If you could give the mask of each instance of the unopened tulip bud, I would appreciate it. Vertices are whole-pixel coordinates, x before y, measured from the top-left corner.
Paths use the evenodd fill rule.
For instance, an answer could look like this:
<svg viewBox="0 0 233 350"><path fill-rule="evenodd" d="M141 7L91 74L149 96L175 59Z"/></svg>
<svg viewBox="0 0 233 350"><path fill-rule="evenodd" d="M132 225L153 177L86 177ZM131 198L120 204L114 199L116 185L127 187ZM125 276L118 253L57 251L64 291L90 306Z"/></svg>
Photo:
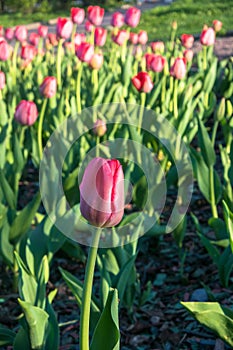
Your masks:
<svg viewBox="0 0 233 350"><path fill-rule="evenodd" d="M86 21L85 24L85 29L86 31L91 33L94 29L94 28L93 24L89 21Z"/></svg>
<svg viewBox="0 0 233 350"><path fill-rule="evenodd" d="M4 89L6 83L5 74L4 72L0 71L0 90Z"/></svg>
<svg viewBox="0 0 233 350"><path fill-rule="evenodd" d="M129 38L129 33L125 30L119 30L117 34L112 37L113 41L118 45L120 46L124 45L124 44Z"/></svg>
<svg viewBox="0 0 233 350"><path fill-rule="evenodd" d="M135 76L131 79L131 80L136 89L140 92L149 93L153 88L153 82L152 82L150 77L148 73L146 72L140 72Z"/></svg>
<svg viewBox="0 0 233 350"><path fill-rule="evenodd" d="M91 224L97 227L111 227L117 225L122 219L124 212L124 176L122 167L119 161L114 159L110 160L98 157L91 160L86 169L85 170L80 187L80 211L84 218Z"/></svg>
<svg viewBox="0 0 233 350"><path fill-rule="evenodd" d="M57 37L55 33L49 33L47 37L47 43L51 44L53 46L57 46L58 44L58 42Z"/></svg>
<svg viewBox="0 0 233 350"><path fill-rule="evenodd" d="M151 63L153 59L155 56L155 54L151 53L146 53L144 57L145 57L146 63L146 68L148 71L151 70Z"/></svg>
<svg viewBox="0 0 233 350"><path fill-rule="evenodd" d="M151 45L152 51L156 53L163 54L165 49L165 46L163 42L162 41L158 41L156 42L152 42Z"/></svg>
<svg viewBox="0 0 233 350"><path fill-rule="evenodd" d="M218 20L213 20L213 25L215 32L219 32L222 28L222 22Z"/></svg>
<svg viewBox="0 0 233 350"><path fill-rule="evenodd" d="M145 45L146 44L148 40L148 36L146 31L142 30L141 30L138 35L138 43L142 45Z"/></svg>
<svg viewBox="0 0 233 350"><path fill-rule="evenodd" d="M97 70L101 68L103 64L103 54L101 53L94 53L94 54L91 59L89 63L89 66L93 69L97 69Z"/></svg>
<svg viewBox="0 0 233 350"><path fill-rule="evenodd" d="M5 61L9 58L10 54L10 48L8 44L5 40L0 40L0 61Z"/></svg>
<svg viewBox="0 0 233 350"><path fill-rule="evenodd" d="M88 19L92 24L96 26L100 26L102 22L104 15L104 9L98 6L89 6L87 10Z"/></svg>
<svg viewBox="0 0 233 350"><path fill-rule="evenodd" d="M182 46L183 46L187 49L188 49L192 48L194 41L194 36L192 35L186 34L182 34L181 36L181 40Z"/></svg>
<svg viewBox="0 0 233 350"><path fill-rule="evenodd" d="M72 31L73 27L73 23L68 19L64 18L58 18L57 23L56 29L57 35L59 38L66 39L70 38Z"/></svg>
<svg viewBox="0 0 233 350"><path fill-rule="evenodd" d="M200 39L202 45L206 46L210 46L214 45L215 41L215 32L213 28L209 27L209 28L205 26L201 34Z"/></svg>
<svg viewBox="0 0 233 350"><path fill-rule="evenodd" d="M119 12L114 12L116 13L113 13L111 21L111 25L114 27L121 28L124 24L124 18L123 14Z"/></svg>
<svg viewBox="0 0 233 350"><path fill-rule="evenodd" d="M232 104L230 100L227 100L226 103L226 118L229 118L233 116L233 108Z"/></svg>
<svg viewBox="0 0 233 350"><path fill-rule="evenodd" d="M103 28L99 27L97 27L96 29L95 27L94 37L95 45L102 47L104 46L107 38L107 30Z"/></svg>
<svg viewBox="0 0 233 350"><path fill-rule="evenodd" d="M74 44L78 46L83 42L85 42L86 38L85 34L83 33L75 33L74 38Z"/></svg>
<svg viewBox="0 0 233 350"><path fill-rule="evenodd" d="M186 62L185 58L176 58L173 65L172 66L170 70L170 74L177 79L183 79L185 77L186 73Z"/></svg>
<svg viewBox="0 0 233 350"><path fill-rule="evenodd" d="M29 37L29 41L31 45L37 46L39 43L40 38L39 34L35 33L30 33Z"/></svg>
<svg viewBox="0 0 233 350"><path fill-rule="evenodd" d="M27 37L27 31L26 27L21 25L22 26L18 26L15 28L14 35L15 39L21 42L21 43L25 41L26 41Z"/></svg>
<svg viewBox="0 0 233 350"><path fill-rule="evenodd" d="M216 113L216 119L219 121L223 120L225 118L225 114L226 108L225 98L222 98L217 108Z"/></svg>
<svg viewBox="0 0 233 350"><path fill-rule="evenodd" d="M125 23L129 26L134 28L135 27L139 24L141 13L141 12L138 8L134 7L130 7L126 12L125 17Z"/></svg>
<svg viewBox="0 0 233 350"><path fill-rule="evenodd" d="M183 54L183 55L187 62L191 62L193 59L193 51L189 49L190 50L185 50Z"/></svg>
<svg viewBox="0 0 233 350"><path fill-rule="evenodd" d="M107 130L106 123L102 120L98 119L94 124L93 133L98 136L101 137L105 134Z"/></svg>
<svg viewBox="0 0 233 350"><path fill-rule="evenodd" d="M83 23L85 16L85 10L81 8L71 8L71 16L72 22L79 25Z"/></svg>
<svg viewBox="0 0 233 350"><path fill-rule="evenodd" d="M37 32L38 30L38 35L41 37L46 38L46 37L48 33L48 27L43 25L41 25L39 26Z"/></svg>
<svg viewBox="0 0 233 350"><path fill-rule="evenodd" d="M37 119L38 115L37 107L35 103L31 101L22 100L17 106L15 111L15 115L14 116L16 121L23 125L25 125L30 126L34 124Z"/></svg>
<svg viewBox="0 0 233 350"><path fill-rule="evenodd" d="M138 44L138 34L136 33L131 32L129 37L129 41L134 45Z"/></svg>
<svg viewBox="0 0 233 350"><path fill-rule="evenodd" d="M154 55L152 58L152 60L150 64L151 70L155 72L159 72L163 71L164 67L166 63L166 58L160 55Z"/></svg>
<svg viewBox="0 0 233 350"><path fill-rule="evenodd" d="M84 42L80 44L81 45L77 47L76 52L77 57L83 62L85 62L89 63L91 60L94 54L94 46L88 43Z"/></svg>
<svg viewBox="0 0 233 350"><path fill-rule="evenodd" d="M56 78L52 76L49 76L45 78L40 86L40 93L46 98L50 98L56 95L57 87L57 82Z"/></svg>
<svg viewBox="0 0 233 350"><path fill-rule="evenodd" d="M178 24L177 26L177 21L173 21L171 25L173 30L177 30Z"/></svg>
<svg viewBox="0 0 233 350"><path fill-rule="evenodd" d="M22 46L21 53L21 58L28 61L32 61L34 57L35 57L37 53L37 49L34 46L30 45L24 45L26 46Z"/></svg>
<svg viewBox="0 0 233 350"><path fill-rule="evenodd" d="M14 36L14 29L12 28L6 28L5 31L5 38L9 41L13 40Z"/></svg>

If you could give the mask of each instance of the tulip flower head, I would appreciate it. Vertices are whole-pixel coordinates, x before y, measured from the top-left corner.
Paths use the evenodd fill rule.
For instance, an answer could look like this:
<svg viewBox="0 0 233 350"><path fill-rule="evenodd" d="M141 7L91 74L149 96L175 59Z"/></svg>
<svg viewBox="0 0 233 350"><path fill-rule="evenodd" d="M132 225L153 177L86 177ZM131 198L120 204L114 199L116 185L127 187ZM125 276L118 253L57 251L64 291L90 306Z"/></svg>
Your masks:
<svg viewBox="0 0 233 350"><path fill-rule="evenodd" d="M102 22L104 15L104 9L98 6L89 6L87 10L88 18L89 21L95 26L99 26L103 23Z"/></svg>
<svg viewBox="0 0 233 350"><path fill-rule="evenodd" d="M129 26L134 28L135 27L139 24L141 13L141 11L135 7L132 7L128 9L125 15L125 23Z"/></svg>
<svg viewBox="0 0 233 350"><path fill-rule="evenodd" d="M5 31L5 38L9 41L13 40L14 36L14 29L12 28L6 28Z"/></svg>
<svg viewBox="0 0 233 350"><path fill-rule="evenodd" d="M31 33L30 33L29 37L29 41L31 45L37 46L39 43L40 38L39 34L33 32Z"/></svg>
<svg viewBox="0 0 233 350"><path fill-rule="evenodd" d="M57 37L55 33L49 33L46 40L47 44L49 44L53 46L57 46L58 44L58 42Z"/></svg>
<svg viewBox="0 0 233 350"><path fill-rule="evenodd" d="M141 30L138 35L138 43L142 45L145 45L146 44L148 40L148 36L146 31L142 30Z"/></svg>
<svg viewBox="0 0 233 350"><path fill-rule="evenodd" d="M57 35L59 38L66 39L70 38L72 31L73 27L73 23L68 19L64 18L58 18L57 23L56 29Z"/></svg>
<svg viewBox="0 0 233 350"><path fill-rule="evenodd" d="M163 70L166 63L166 58L160 55L154 55L154 58L153 56L150 64L150 66L152 71L157 72L161 72Z"/></svg>
<svg viewBox="0 0 233 350"><path fill-rule="evenodd" d="M149 93L153 88L153 82L152 82L150 77L148 73L146 72L140 72L135 76L131 79L131 80L136 89L140 92Z"/></svg>
<svg viewBox="0 0 233 350"><path fill-rule="evenodd" d="M94 28L93 24L89 21L86 21L85 24L85 29L86 31L91 33L94 29Z"/></svg>
<svg viewBox="0 0 233 350"><path fill-rule="evenodd" d="M15 28L14 35L14 36L16 40L21 42L21 43L25 41L26 41L27 37L27 30L25 26L18 26Z"/></svg>
<svg viewBox="0 0 233 350"><path fill-rule="evenodd" d="M37 31L38 31L39 36L45 38L47 36L48 32L48 27L43 25L41 25L39 26Z"/></svg>
<svg viewBox="0 0 233 350"><path fill-rule="evenodd" d="M89 63L89 66L93 69L100 69L102 67L104 58L103 59L103 54L99 52L100 53L94 53L94 54L91 59Z"/></svg>
<svg viewBox="0 0 233 350"><path fill-rule="evenodd" d="M194 41L194 36L192 35L186 34L182 34L181 36L181 40L182 46L183 46L187 49L188 49L192 48Z"/></svg>
<svg viewBox="0 0 233 350"><path fill-rule="evenodd" d="M213 27L215 31L215 32L219 32L222 28L222 22L218 20L213 20Z"/></svg>
<svg viewBox="0 0 233 350"><path fill-rule="evenodd" d="M1 40L0 38L0 61L5 61L9 58L10 54L10 48L7 42L3 39Z"/></svg>
<svg viewBox="0 0 233 350"><path fill-rule="evenodd" d="M46 98L50 98L54 96L55 96L57 89L57 82L56 78L52 76L49 76L45 78L40 86L40 93Z"/></svg>
<svg viewBox="0 0 233 350"><path fill-rule="evenodd" d="M1 71L0 72L0 90L4 89L6 82L5 73Z"/></svg>
<svg viewBox="0 0 233 350"><path fill-rule="evenodd" d="M105 134L107 130L106 123L102 120L98 119L94 124L93 133L98 136L101 137Z"/></svg>
<svg viewBox="0 0 233 350"><path fill-rule="evenodd" d="M82 215L89 223L97 227L111 227L117 225L122 219L124 212L124 176L122 167L119 161L114 159L109 160L98 157L93 159L92 159L86 168L80 186L80 210Z"/></svg>
<svg viewBox="0 0 233 350"><path fill-rule="evenodd" d="M94 54L94 46L89 43L83 42L77 47L76 52L77 57L83 62L85 62L89 63L91 60Z"/></svg>
<svg viewBox="0 0 233 350"><path fill-rule="evenodd" d="M131 32L129 37L129 41L134 45L138 44L138 34L136 33Z"/></svg>
<svg viewBox="0 0 233 350"><path fill-rule="evenodd" d="M74 44L78 46L83 42L87 41L86 40L86 37L84 33L75 33L74 38Z"/></svg>
<svg viewBox="0 0 233 350"><path fill-rule="evenodd" d="M94 37L95 45L100 46L100 47L104 46L107 38L107 30L103 28L99 27L97 27L96 29L95 27Z"/></svg>
<svg viewBox="0 0 233 350"><path fill-rule="evenodd" d="M185 50L183 54L185 59L186 59L187 62L191 62L193 59L193 51L190 49L186 50Z"/></svg>
<svg viewBox="0 0 233 350"><path fill-rule="evenodd" d="M30 126L34 124L37 119L38 115L37 107L35 103L31 101L22 100L17 106L15 112L14 116L16 121L23 125L25 125Z"/></svg>
<svg viewBox="0 0 233 350"><path fill-rule="evenodd" d="M85 16L85 10L81 8L71 8L71 16L72 22L78 25L82 24L84 20Z"/></svg>
<svg viewBox="0 0 233 350"><path fill-rule="evenodd" d="M123 14L119 12L114 12L116 13L113 13L111 20L111 24L113 27L120 28L124 25L124 16Z"/></svg>
<svg viewBox="0 0 233 350"><path fill-rule="evenodd" d="M21 52L21 58L28 61L32 61L34 57L35 57L37 53L37 48L36 50L35 46L29 45L24 45L23 47L22 45Z"/></svg>
<svg viewBox="0 0 233 350"><path fill-rule="evenodd" d="M183 79L185 77L186 73L186 62L185 58L176 58L174 63L170 69L170 75L177 79Z"/></svg>
<svg viewBox="0 0 233 350"><path fill-rule="evenodd" d="M205 46L210 46L214 45L215 41L215 32L213 28L204 26L203 30L200 37L201 44Z"/></svg>
<svg viewBox="0 0 233 350"><path fill-rule="evenodd" d="M112 37L112 39L116 44L120 46L124 45L124 44L129 38L129 33L125 30L119 30L117 34Z"/></svg>
<svg viewBox="0 0 233 350"><path fill-rule="evenodd" d="M165 46L163 42L161 41L156 41L158 42L153 42L151 43L151 47L153 52L159 54L163 54L165 49Z"/></svg>

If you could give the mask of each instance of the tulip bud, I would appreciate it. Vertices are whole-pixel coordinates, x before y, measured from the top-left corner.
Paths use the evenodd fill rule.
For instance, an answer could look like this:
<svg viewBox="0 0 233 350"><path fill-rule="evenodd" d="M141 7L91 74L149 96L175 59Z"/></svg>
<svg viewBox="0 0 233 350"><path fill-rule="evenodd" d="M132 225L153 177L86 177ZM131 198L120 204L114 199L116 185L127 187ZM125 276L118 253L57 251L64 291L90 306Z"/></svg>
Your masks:
<svg viewBox="0 0 233 350"><path fill-rule="evenodd" d="M215 32L219 32L221 30L222 26L222 22L218 20L213 20L213 25Z"/></svg>
<svg viewBox="0 0 233 350"><path fill-rule="evenodd" d="M16 108L14 118L15 116L16 121L23 125L32 126L30 125L34 124L37 119L38 115L37 107L35 103L30 101L22 100L17 106Z"/></svg>
<svg viewBox="0 0 233 350"><path fill-rule="evenodd" d="M75 33L74 38L74 44L78 46L83 42L85 42L86 38L85 34L83 33Z"/></svg>
<svg viewBox="0 0 233 350"><path fill-rule="evenodd" d="M136 89L140 92L149 93L153 88L153 84L149 75L147 72L140 72L135 76L131 79L131 80Z"/></svg>
<svg viewBox="0 0 233 350"><path fill-rule="evenodd" d="M142 12L138 9L134 7L130 7L126 12L125 17L125 22L128 26L133 27L135 27L139 24L141 13Z"/></svg>
<svg viewBox="0 0 233 350"><path fill-rule="evenodd" d="M93 69L100 69L102 67L103 63L103 54L101 53L94 53L94 54L91 59L89 63L89 66Z"/></svg>
<svg viewBox="0 0 233 350"><path fill-rule="evenodd" d="M102 120L98 119L94 124L93 133L98 136L101 137L105 134L107 130L106 123Z"/></svg>
<svg viewBox="0 0 233 350"><path fill-rule="evenodd" d="M152 58L152 60L150 64L151 70L155 72L161 72L164 68L166 62L166 58L160 55L154 55Z"/></svg>
<svg viewBox="0 0 233 350"><path fill-rule="evenodd" d="M43 25L41 25L39 26L37 31L38 31L39 36L45 38L47 36L48 32L48 27Z"/></svg>
<svg viewBox="0 0 233 350"><path fill-rule="evenodd" d="M216 119L219 121L223 120L225 117L225 111L226 110L225 106L226 108L225 103L225 98L222 98L216 110Z"/></svg>
<svg viewBox="0 0 233 350"><path fill-rule="evenodd" d="M50 98L54 96L55 96L57 89L57 82L56 78L52 76L49 76L45 78L40 86L40 93L46 98Z"/></svg>
<svg viewBox="0 0 233 350"><path fill-rule="evenodd" d="M100 47L104 46L107 38L107 30L103 28L97 27L96 29L95 27L94 37L95 45L100 46Z"/></svg>
<svg viewBox="0 0 233 350"><path fill-rule="evenodd" d="M194 36L192 35L186 34L182 34L181 36L181 40L182 46L183 46L187 49L188 49L192 48L194 41Z"/></svg>
<svg viewBox="0 0 233 350"><path fill-rule="evenodd" d="M26 41L27 37L27 30L25 26L18 26L15 28L14 35L15 39L21 42L21 43L25 41Z"/></svg>
<svg viewBox="0 0 233 350"><path fill-rule="evenodd" d="M5 61L9 58L10 54L10 48L8 44L5 40L0 40L0 61Z"/></svg>
<svg viewBox="0 0 233 350"><path fill-rule="evenodd" d="M232 117L233 113L233 108L232 104L230 100L227 100L226 103L226 118L228 118Z"/></svg>
<svg viewBox="0 0 233 350"><path fill-rule="evenodd" d="M71 16L72 22L79 25L83 23L85 16L85 10L81 8L71 8Z"/></svg>
<svg viewBox="0 0 233 350"><path fill-rule="evenodd" d="M113 159L109 160L98 157L91 160L86 169L85 170L80 187L80 211L84 218L91 224L98 227L111 227L117 225L122 219L124 212L124 176L121 164L118 160Z"/></svg>
<svg viewBox="0 0 233 350"><path fill-rule="evenodd" d="M144 57L145 57L146 63L146 68L148 71L151 70L151 63L153 59L155 56L155 54L151 53L146 53Z"/></svg>
<svg viewBox="0 0 233 350"><path fill-rule="evenodd" d="M134 45L138 44L138 34L136 33L131 32L129 37L129 41Z"/></svg>
<svg viewBox="0 0 233 350"><path fill-rule="evenodd" d="M124 24L124 18L123 14L119 12L114 12L116 13L113 13L111 21L111 25L114 27L121 28Z"/></svg>
<svg viewBox="0 0 233 350"><path fill-rule="evenodd" d="M34 46L30 45L24 45L26 46L22 46L21 51L21 58L29 61L32 61L36 54L37 54L37 50Z"/></svg>
<svg viewBox="0 0 233 350"><path fill-rule="evenodd" d="M183 54L183 55L187 62L191 62L193 59L193 51L190 49L186 50L185 50Z"/></svg>
<svg viewBox="0 0 233 350"><path fill-rule="evenodd" d="M88 43L84 42L80 44L81 45L77 47L76 52L77 57L83 62L85 62L89 63L91 60L94 54L94 46Z"/></svg>
<svg viewBox="0 0 233 350"><path fill-rule="evenodd" d="M177 26L177 21L173 21L171 25L171 26L173 30L177 30L178 24Z"/></svg>
<svg viewBox="0 0 233 350"><path fill-rule="evenodd" d="M170 70L170 75L176 78L177 79L183 79L185 77L186 73L186 62L185 58L176 58L173 65L172 66Z"/></svg>
<svg viewBox="0 0 233 350"><path fill-rule="evenodd" d="M157 41L159 42L153 42L151 43L151 47L153 52L163 54L163 53L165 49L164 43L161 41Z"/></svg>
<svg viewBox="0 0 233 350"><path fill-rule="evenodd" d="M51 44L53 46L57 46L58 44L58 42L56 34L52 33L49 33L47 37L47 45L48 43Z"/></svg>
<svg viewBox="0 0 233 350"><path fill-rule="evenodd" d="M70 38L72 31L73 27L73 23L69 20L65 18L58 18L57 23L56 29L57 35L59 38L66 39Z"/></svg>
<svg viewBox="0 0 233 350"><path fill-rule="evenodd" d="M148 40L148 36L146 31L142 30L141 30L138 35L138 43L142 45L145 45L146 44Z"/></svg>
<svg viewBox="0 0 233 350"><path fill-rule="evenodd" d="M85 30L88 32L92 32L94 30L94 26L93 25L90 21L86 21L85 24Z"/></svg>
<svg viewBox="0 0 233 350"><path fill-rule="evenodd" d="M88 18L88 19L93 25L97 26L101 25L104 15L104 9L98 6L89 6L87 10Z"/></svg>
<svg viewBox="0 0 233 350"><path fill-rule="evenodd" d="M0 71L0 90L4 89L6 83L5 74L4 72Z"/></svg>
<svg viewBox="0 0 233 350"><path fill-rule="evenodd" d="M128 40L129 36L129 33L125 30L119 30L117 34L112 37L112 39L116 44L120 46L124 45L124 43Z"/></svg>
<svg viewBox="0 0 233 350"><path fill-rule="evenodd" d="M5 38L9 41L13 40L14 36L14 29L12 28L6 28L5 31Z"/></svg>
<svg viewBox="0 0 233 350"><path fill-rule="evenodd" d="M209 46L214 45L215 41L215 33L213 28L209 27L209 28L205 26L201 34L200 38L201 44L205 46Z"/></svg>
<svg viewBox="0 0 233 350"><path fill-rule="evenodd" d="M39 34L35 33L30 33L29 37L29 41L31 45L37 46L39 43L40 38Z"/></svg>

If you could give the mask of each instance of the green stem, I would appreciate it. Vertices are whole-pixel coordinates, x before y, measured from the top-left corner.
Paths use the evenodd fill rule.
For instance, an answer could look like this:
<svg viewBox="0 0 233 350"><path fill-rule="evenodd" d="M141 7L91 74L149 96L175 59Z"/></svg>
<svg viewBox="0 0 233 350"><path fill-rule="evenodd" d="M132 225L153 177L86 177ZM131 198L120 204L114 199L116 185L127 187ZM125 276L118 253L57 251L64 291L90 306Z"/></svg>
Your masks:
<svg viewBox="0 0 233 350"><path fill-rule="evenodd" d="M166 92L166 79L167 81L165 74L162 79L162 83L161 98L161 102L162 112L166 111L165 110L165 106Z"/></svg>
<svg viewBox="0 0 233 350"><path fill-rule="evenodd" d="M173 105L174 103L173 108L174 118L177 119L178 117L178 79L175 79L174 88L173 101Z"/></svg>
<svg viewBox="0 0 233 350"><path fill-rule="evenodd" d="M76 84L76 95L77 109L78 113L81 113L82 108L81 105L81 79L83 66L82 62L81 62L78 70Z"/></svg>
<svg viewBox="0 0 233 350"><path fill-rule="evenodd" d="M95 232L93 234L92 241L92 245L89 250L88 258L85 273L85 277L83 289L82 300L81 314L80 323L80 350L89 350L89 328L90 318L91 298L93 282L94 273L95 265L97 254L98 247L101 231L101 227Z"/></svg>
<svg viewBox="0 0 233 350"><path fill-rule="evenodd" d="M60 39L58 44L57 55L56 65L57 75L57 84L59 90L61 87L62 82L61 79L61 69L62 53L62 40Z"/></svg>
<svg viewBox="0 0 233 350"><path fill-rule="evenodd" d="M210 197L211 205L212 215L214 218L218 218L218 214L215 200L215 196L214 181L214 168L212 167L210 167L209 172L210 191Z"/></svg>
<svg viewBox="0 0 233 350"><path fill-rule="evenodd" d="M203 46L203 70L206 70L207 68L207 47L205 46Z"/></svg>
<svg viewBox="0 0 233 350"><path fill-rule="evenodd" d="M93 96L95 97L98 90L98 69L94 69L92 70L92 74L93 90Z"/></svg>
<svg viewBox="0 0 233 350"><path fill-rule="evenodd" d="M47 104L48 99L46 98L44 98L40 114L38 126L38 141L39 153L40 161L42 158L43 150L42 133L42 129L44 117Z"/></svg>
<svg viewBox="0 0 233 350"><path fill-rule="evenodd" d="M16 85L17 79L17 58L19 46L20 45L19 41L16 41L14 49L12 58L13 74L13 81L14 85Z"/></svg>
<svg viewBox="0 0 233 350"><path fill-rule="evenodd" d="M141 134L141 128L143 119L143 115L145 106L146 98L146 94L147 93L143 92L141 94L141 103L140 112L138 126L138 133Z"/></svg>

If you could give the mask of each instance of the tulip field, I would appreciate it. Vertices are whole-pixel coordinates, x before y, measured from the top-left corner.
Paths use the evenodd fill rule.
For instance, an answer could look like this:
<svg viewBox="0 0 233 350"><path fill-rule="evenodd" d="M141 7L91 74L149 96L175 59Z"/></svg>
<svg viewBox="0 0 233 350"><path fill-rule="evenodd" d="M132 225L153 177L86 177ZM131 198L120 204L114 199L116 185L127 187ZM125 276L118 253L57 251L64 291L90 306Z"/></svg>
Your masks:
<svg viewBox="0 0 233 350"><path fill-rule="evenodd" d="M173 20L165 35L170 39L149 41L147 30L137 30L142 12L136 7L129 7L125 13L113 12L110 26L103 28L104 9L98 6L90 6L86 9L75 7L71 8L69 18L57 18L55 34L44 24L29 33L24 25L9 28L0 26L0 348L7 350L39 350L73 349L86 350L229 349L233 347L233 129L233 56L221 60L213 53L216 39L225 24L214 17L211 23L200 23L200 33L176 35L179 23ZM201 44L201 50L197 52L193 50L195 40Z"/></svg>

